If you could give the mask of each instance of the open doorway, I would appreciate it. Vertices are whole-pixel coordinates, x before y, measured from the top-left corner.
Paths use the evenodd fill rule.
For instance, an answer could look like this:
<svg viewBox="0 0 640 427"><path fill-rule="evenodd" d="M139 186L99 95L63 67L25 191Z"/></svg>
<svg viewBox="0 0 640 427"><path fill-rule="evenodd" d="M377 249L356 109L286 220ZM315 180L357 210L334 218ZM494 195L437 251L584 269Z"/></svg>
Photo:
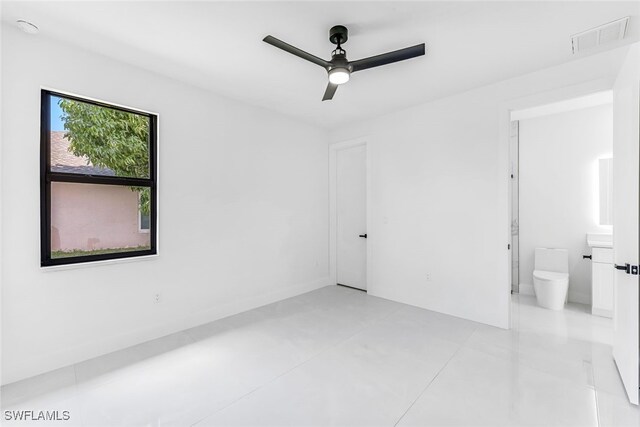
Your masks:
<svg viewBox="0 0 640 427"><path fill-rule="evenodd" d="M635 403L631 394L627 395L615 354L616 330L630 320L613 322L616 315L615 283L616 277L613 231L616 207L613 201L614 166L627 161L617 162L615 149L613 98L611 90L511 112L510 135L510 183L511 273L511 325L518 337L515 352L532 368L564 379L580 387L591 387L594 391L598 410L610 411L615 404L618 412L631 411L627 399Z"/></svg>
<svg viewBox="0 0 640 427"><path fill-rule="evenodd" d="M636 75L620 77L612 90L603 90L561 101L551 93L541 96L553 99L554 103L532 107L531 99L521 100L521 109L509 109L510 122L505 122L503 140L510 147L509 206L510 243L516 246L510 253L511 325L518 344L514 351L537 369L594 389L598 410L637 414L638 390L638 269L637 265L639 192L638 121L640 114ZM539 348L545 348L549 357L537 352Z"/></svg>
<svg viewBox="0 0 640 427"><path fill-rule="evenodd" d="M560 307L565 302L577 304L590 313L611 318L613 313L613 291L612 218L613 122L612 93L609 91L512 112L510 134L511 232L512 258L511 289L514 294L535 296L541 305ZM551 299L559 300L552 304Z"/></svg>

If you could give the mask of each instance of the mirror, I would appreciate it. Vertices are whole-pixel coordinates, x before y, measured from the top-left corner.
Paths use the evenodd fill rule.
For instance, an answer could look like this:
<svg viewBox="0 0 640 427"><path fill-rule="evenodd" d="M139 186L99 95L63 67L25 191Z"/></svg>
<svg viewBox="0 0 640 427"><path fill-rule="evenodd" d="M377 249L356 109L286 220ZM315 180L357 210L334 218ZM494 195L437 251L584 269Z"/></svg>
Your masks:
<svg viewBox="0 0 640 427"><path fill-rule="evenodd" d="M612 206L613 180L613 158L604 158L599 160L599 225L612 225L613 217Z"/></svg>

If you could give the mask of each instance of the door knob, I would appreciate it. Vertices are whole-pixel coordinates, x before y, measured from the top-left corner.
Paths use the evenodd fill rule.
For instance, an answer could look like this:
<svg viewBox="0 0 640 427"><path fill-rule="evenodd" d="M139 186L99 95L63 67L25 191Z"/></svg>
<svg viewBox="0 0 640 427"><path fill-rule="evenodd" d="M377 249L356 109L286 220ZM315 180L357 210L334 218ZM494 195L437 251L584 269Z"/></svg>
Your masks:
<svg viewBox="0 0 640 427"><path fill-rule="evenodd" d="M630 264L626 263L625 265L618 265L614 264L614 268L618 269L619 270L623 270L628 274L632 273L630 272L631 268Z"/></svg>
<svg viewBox="0 0 640 427"><path fill-rule="evenodd" d="M366 238L367 238L367 234L366 233L364 234L359 235L359 237Z"/></svg>
<svg viewBox="0 0 640 427"><path fill-rule="evenodd" d="M583 259L592 259L592 255L583 255Z"/></svg>
<svg viewBox="0 0 640 427"><path fill-rule="evenodd" d="M614 264L614 268L625 271L627 275L628 274L634 275L638 275L639 271L639 266L637 265L630 265L629 263L625 263L625 265L618 265Z"/></svg>

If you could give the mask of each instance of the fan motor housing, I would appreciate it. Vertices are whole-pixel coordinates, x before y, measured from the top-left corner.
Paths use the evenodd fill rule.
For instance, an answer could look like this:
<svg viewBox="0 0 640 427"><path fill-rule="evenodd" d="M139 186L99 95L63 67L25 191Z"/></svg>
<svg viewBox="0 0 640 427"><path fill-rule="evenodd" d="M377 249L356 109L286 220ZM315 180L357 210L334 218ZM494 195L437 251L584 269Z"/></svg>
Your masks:
<svg viewBox="0 0 640 427"><path fill-rule="evenodd" d="M348 40L348 30L345 26L337 25L332 27L329 31L329 38L330 42L337 45L344 43Z"/></svg>
<svg viewBox="0 0 640 427"><path fill-rule="evenodd" d="M350 73L352 70L352 68L344 53L344 51L341 52L343 53L338 53L333 55L331 60L330 63L331 64L328 68L327 71L329 71L335 68L343 68L348 69Z"/></svg>

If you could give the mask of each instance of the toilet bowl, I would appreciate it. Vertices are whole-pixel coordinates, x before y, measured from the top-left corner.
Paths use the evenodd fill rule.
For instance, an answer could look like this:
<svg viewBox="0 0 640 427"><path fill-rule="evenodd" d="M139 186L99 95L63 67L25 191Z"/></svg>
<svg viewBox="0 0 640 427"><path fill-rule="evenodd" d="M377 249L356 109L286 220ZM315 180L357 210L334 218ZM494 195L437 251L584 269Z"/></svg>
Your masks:
<svg viewBox="0 0 640 427"><path fill-rule="evenodd" d="M562 310L566 301L569 281L568 266L568 251L564 249L535 248L535 264L533 275L534 290L538 304L542 307L554 310Z"/></svg>

